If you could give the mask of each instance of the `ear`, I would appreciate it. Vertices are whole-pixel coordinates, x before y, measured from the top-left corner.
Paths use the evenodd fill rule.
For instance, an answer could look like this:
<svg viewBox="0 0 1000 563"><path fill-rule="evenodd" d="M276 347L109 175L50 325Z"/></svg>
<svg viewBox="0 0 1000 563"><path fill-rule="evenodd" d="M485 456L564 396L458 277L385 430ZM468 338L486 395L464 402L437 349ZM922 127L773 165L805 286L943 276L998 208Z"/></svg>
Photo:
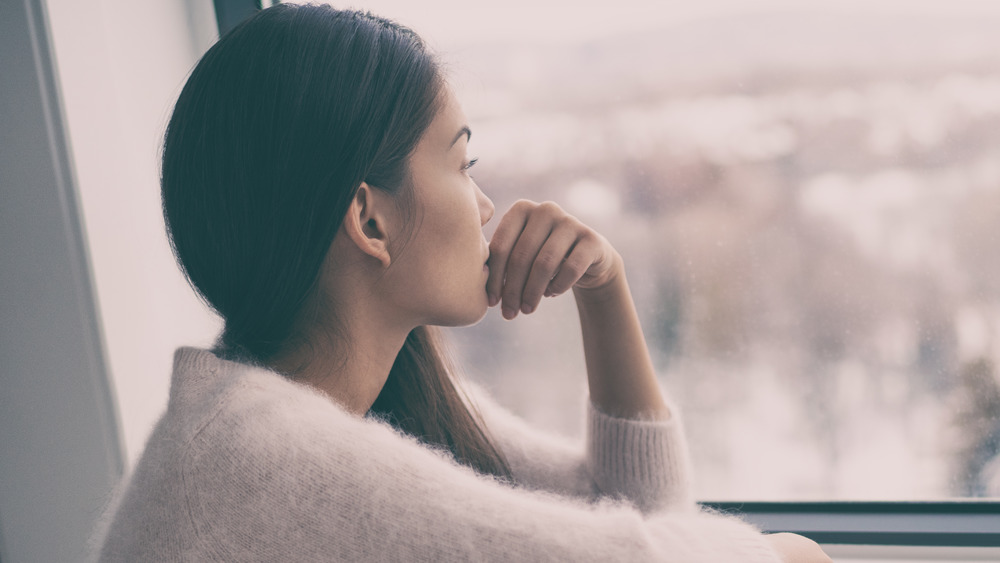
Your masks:
<svg viewBox="0 0 1000 563"><path fill-rule="evenodd" d="M388 216L384 213L379 204L385 205L384 198L366 183L362 182L355 195L350 205L342 227L352 242L364 253L380 261L383 267L388 267L391 262L388 246Z"/></svg>

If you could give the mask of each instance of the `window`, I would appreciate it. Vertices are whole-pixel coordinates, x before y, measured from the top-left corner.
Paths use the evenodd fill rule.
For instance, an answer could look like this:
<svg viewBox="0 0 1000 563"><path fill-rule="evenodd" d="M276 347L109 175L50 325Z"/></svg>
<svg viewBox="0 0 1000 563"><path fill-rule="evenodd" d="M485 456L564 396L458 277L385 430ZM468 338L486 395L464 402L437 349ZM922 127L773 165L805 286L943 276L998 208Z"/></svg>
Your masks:
<svg viewBox="0 0 1000 563"><path fill-rule="evenodd" d="M364 6L415 27L441 53L473 125L471 152L480 157L475 176L501 213L518 197L556 200L606 235L622 253L664 385L684 409L703 498L753 500L921 500L1000 496L1000 271L994 250L1000 238L1000 35L1000 8L952 2L911 3L711 3L688 8L634 0L605 7L509 2L470 8L442 0L419 5L371 1ZM567 433L578 432L585 374L572 299L548 301L536 315L509 323L492 313L479 326L454 332L464 365L511 407L535 423Z"/></svg>
<svg viewBox="0 0 1000 563"><path fill-rule="evenodd" d="M937 544L1000 546L995 515L1000 494L1000 269L995 250L1000 239L1000 122L1000 6L968 2L795 2L762 0L751 5L724 0L674 6L631 0L596 6L522 0L486 4L370 0L361 6L415 27L443 57L475 130L470 150L481 159L473 174L501 212L517 198L554 199L607 235L627 260L630 281L664 385L683 408L698 473L698 496L725 510L751 510L766 529L790 528L815 535L833 526L848 534L879 528L881 536L826 536L829 541L919 544L928 531L942 531ZM108 11L112 57L90 37L88 53L104 53L99 85L65 76L67 110L128 451L134 460L166 397L167 375L141 371L153 363L166 367L174 344L208 344L218 325L198 317L200 308L177 274L161 235L158 202L134 194L155 192L155 178L136 169L155 170L155 141L138 147L124 139L158 136L170 102L161 94L177 86L207 40L204 31L186 29L201 18L163 6L152 17L169 41L125 22L125 12ZM540 426L568 434L578 433L586 379L572 299L548 300L537 314L508 323L496 316L453 335L464 366L511 408ZM52 9L55 41L62 68L88 68L71 54L73 8ZM88 186L117 186L116 200L138 211L124 222ZM138 268L156 290L116 286L121 266ZM132 45L170 44L153 65L128 59ZM146 92L131 91L135 69L159 68ZM88 138L106 154L123 154L134 169L88 153ZM87 96L129 102L85 112ZM888 522L914 514L918 522L895 536ZM137 327L135 310L156 321Z"/></svg>
<svg viewBox="0 0 1000 563"><path fill-rule="evenodd" d="M622 253L663 384L683 408L698 478L698 497L719 509L741 511L766 530L797 531L825 543L923 546L919 557L938 557L932 546L966 546L966 551L999 546L997 502L955 503L955 499L1000 497L1000 272L994 249L1000 238L1000 67L997 60L999 9L954 2L922 3L703 3L696 7L629 1L609 7L509 2L481 7L479 14L441 1L436 11L372 2L365 5L415 27L443 54L475 131L470 151L481 158L474 176L502 212L518 197L556 200L606 235ZM547 302L537 314L508 323L493 313L479 325L452 333L465 367L506 404L536 424L568 434L580 433L584 366L572 299ZM916 553L834 551L840 557L917 557ZM994 559L997 552L965 552L962 557Z"/></svg>

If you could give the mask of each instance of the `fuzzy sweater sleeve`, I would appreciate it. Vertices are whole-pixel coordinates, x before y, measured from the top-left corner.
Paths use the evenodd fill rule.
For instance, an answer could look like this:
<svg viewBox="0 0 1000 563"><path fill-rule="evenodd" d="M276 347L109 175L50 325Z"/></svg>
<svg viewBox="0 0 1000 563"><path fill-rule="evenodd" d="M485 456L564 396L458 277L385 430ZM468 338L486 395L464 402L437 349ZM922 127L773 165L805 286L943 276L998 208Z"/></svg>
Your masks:
<svg viewBox="0 0 1000 563"><path fill-rule="evenodd" d="M679 410L671 404L672 418L665 421L628 420L605 415L588 401L585 440L580 444L559 436L539 431L500 405L478 386L466 384L492 436L507 459L517 483L529 488L589 499L605 496L626 500L644 512L663 510L696 510L692 494L690 461Z"/></svg>
<svg viewBox="0 0 1000 563"><path fill-rule="evenodd" d="M459 465L446 453L433 450L379 422L360 418L341 410L323 395L261 370L245 373L186 351L178 363L193 364L202 376L176 386L167 412L148 443L112 521L100 557L105 562L158 561L431 561L654 561L778 563L777 557L759 532L739 520L699 512L668 511L645 515L626 504L607 501L592 503L500 483Z"/></svg>
<svg viewBox="0 0 1000 563"><path fill-rule="evenodd" d="M216 417L194 440L184 465L185 500L198 537L212 557L227 560L260 561L292 560L399 561L597 561L776 562L774 554L755 530L738 521L698 513L668 512L645 518L629 506L617 504L588 504L508 486L485 478L381 424L356 419L347 414L309 401L275 410L267 398L242 404L232 416Z"/></svg>

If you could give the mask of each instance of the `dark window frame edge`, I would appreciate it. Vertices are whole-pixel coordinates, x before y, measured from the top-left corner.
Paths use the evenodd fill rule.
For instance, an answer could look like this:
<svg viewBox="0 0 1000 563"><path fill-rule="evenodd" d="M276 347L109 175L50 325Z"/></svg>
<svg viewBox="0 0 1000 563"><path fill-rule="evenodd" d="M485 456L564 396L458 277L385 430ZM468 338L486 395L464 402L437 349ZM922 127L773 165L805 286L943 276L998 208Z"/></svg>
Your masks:
<svg viewBox="0 0 1000 563"><path fill-rule="evenodd" d="M709 501L700 503L705 507L714 511L738 516L767 532L789 532L798 533L824 544L942 547L1000 547L1000 500L963 499L951 501L887 501L769 502ZM954 526L940 525L957 516L979 523L974 531L947 529ZM865 529L852 521L856 516L876 517L881 523L877 528Z"/></svg>
<svg viewBox="0 0 1000 563"><path fill-rule="evenodd" d="M241 22L261 9L263 0L213 0L213 4L215 11L217 24L219 32L219 37L223 36Z"/></svg>

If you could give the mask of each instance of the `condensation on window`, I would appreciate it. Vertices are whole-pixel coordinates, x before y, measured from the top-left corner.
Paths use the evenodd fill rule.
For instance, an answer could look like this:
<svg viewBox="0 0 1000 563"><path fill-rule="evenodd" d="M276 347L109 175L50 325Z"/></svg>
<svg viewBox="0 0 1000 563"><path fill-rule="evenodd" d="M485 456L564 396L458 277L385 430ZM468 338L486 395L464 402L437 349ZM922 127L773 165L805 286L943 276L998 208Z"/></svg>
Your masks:
<svg viewBox="0 0 1000 563"><path fill-rule="evenodd" d="M556 39L516 31L455 38L437 37L474 129L470 153L481 158L473 176L502 212L517 198L553 199L606 235L622 254L663 386L682 408L694 457L699 497L706 499L924 499L1000 496L1000 33L1000 9L965 10L961 2L881 9L836 10L832 3L817 3L809 10L774 9L728 13L722 1L715 12L679 18L645 16L642 28L591 25ZM547 300L536 314L507 323L494 311L479 326L452 332L465 369L529 421L571 435L581 433L586 380L572 298ZM464 28L489 25L468 8L462 18ZM575 26L571 11L550 26ZM629 16L608 6L607 21Z"/></svg>

